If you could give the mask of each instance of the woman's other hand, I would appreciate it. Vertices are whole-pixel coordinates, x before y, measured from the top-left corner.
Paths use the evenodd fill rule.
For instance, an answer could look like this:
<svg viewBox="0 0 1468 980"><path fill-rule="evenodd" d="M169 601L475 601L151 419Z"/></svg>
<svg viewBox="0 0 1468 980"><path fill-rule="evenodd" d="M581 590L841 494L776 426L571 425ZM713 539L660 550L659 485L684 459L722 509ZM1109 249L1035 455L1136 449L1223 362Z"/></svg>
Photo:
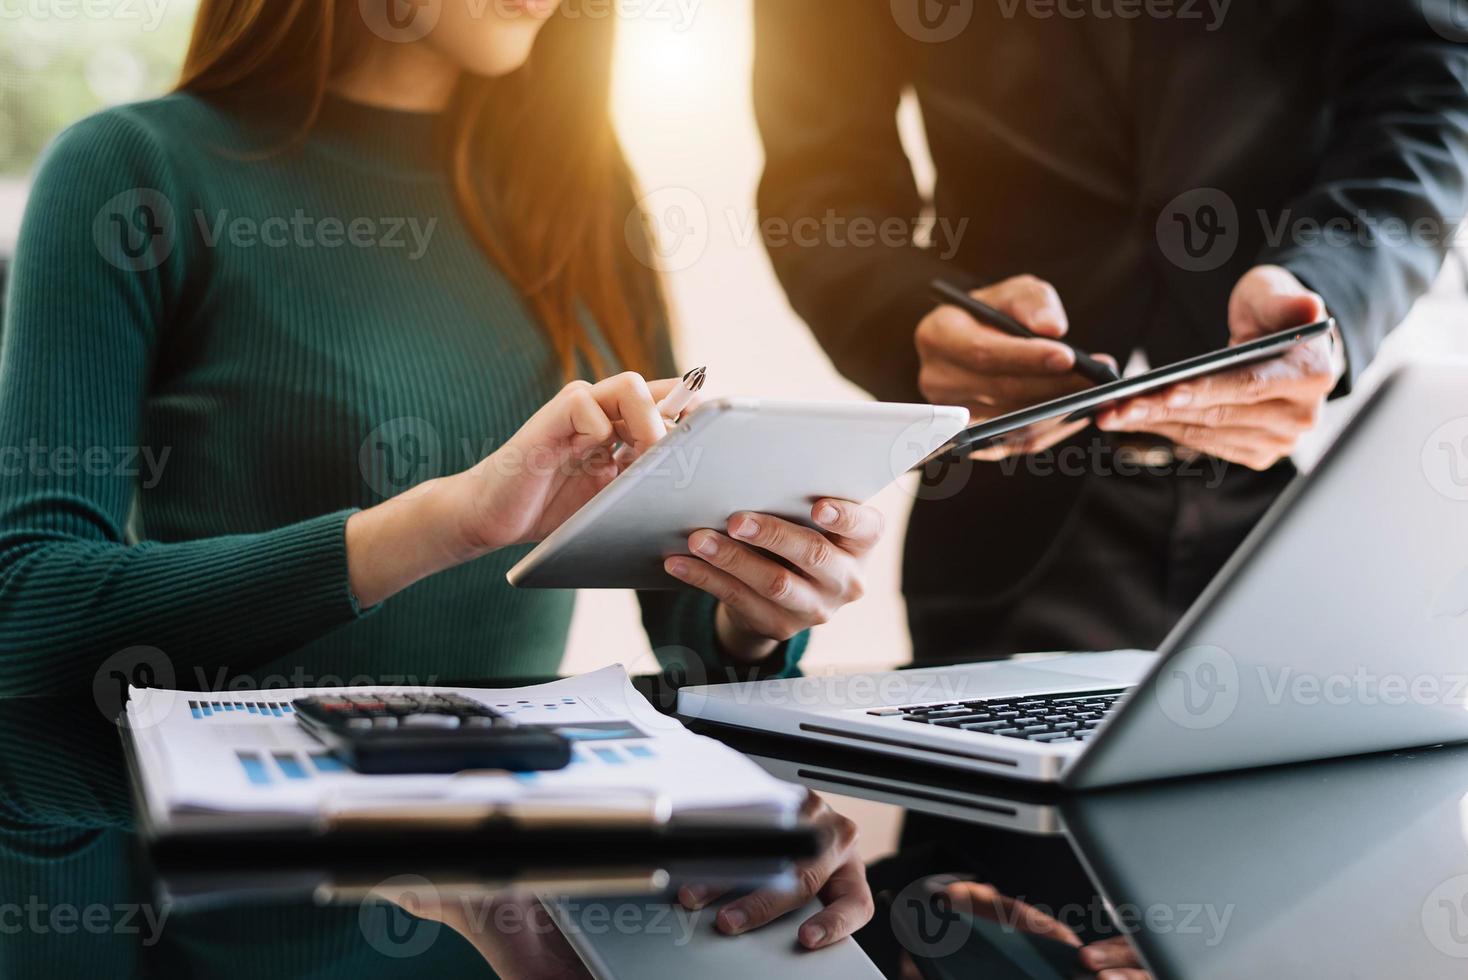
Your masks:
<svg viewBox="0 0 1468 980"><path fill-rule="evenodd" d="M770 656L780 643L809 628L827 622L841 607L860 598L866 589L861 559L878 543L883 530L883 515L874 508L846 501L825 499L815 502L810 515L820 531L765 514L739 513L730 518L724 530L699 529L687 539L691 555L669 558L664 565L670 575L721 600L716 620L718 638L724 653L737 662L752 663Z"/></svg>
<svg viewBox="0 0 1468 980"><path fill-rule="evenodd" d="M793 911L800 909L816 897L825 905L799 927L798 940L806 949L819 949L845 939L870 921L874 913L874 901L866 878L865 867L856 851L857 827L852 821L833 810L819 795L809 792L802 808L802 819L829 832L828 844L821 854L796 866L796 882L793 890L762 888L726 903L715 917L716 929L727 935L740 935L764 926ZM688 910L700 910L723 897L723 889L693 886L679 889L678 900Z"/></svg>

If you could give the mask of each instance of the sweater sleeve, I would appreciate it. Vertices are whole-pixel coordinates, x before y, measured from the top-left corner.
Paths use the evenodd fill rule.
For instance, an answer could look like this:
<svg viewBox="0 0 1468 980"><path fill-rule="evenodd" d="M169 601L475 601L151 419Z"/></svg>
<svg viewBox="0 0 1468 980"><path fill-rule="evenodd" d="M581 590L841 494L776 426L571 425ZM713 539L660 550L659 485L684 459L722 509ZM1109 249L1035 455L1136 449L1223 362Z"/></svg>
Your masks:
<svg viewBox="0 0 1468 980"><path fill-rule="evenodd" d="M344 531L349 512L330 514L267 532L174 543L130 542L127 527L138 489L138 454L189 451L189 447L147 446L142 417L158 350L190 287L185 183L173 178L162 142L126 110L112 110L84 121L62 134L44 156L29 197L10 277L0 349L0 695L76 688L112 653L138 644L156 647L173 666L245 666L269 661L360 615L348 584Z"/></svg>

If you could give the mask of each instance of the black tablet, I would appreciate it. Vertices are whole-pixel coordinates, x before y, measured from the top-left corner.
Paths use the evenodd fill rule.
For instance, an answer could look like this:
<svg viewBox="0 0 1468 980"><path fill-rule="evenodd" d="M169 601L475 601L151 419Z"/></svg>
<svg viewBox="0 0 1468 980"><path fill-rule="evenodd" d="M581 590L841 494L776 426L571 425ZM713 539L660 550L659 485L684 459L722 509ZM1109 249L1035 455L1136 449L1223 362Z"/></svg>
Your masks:
<svg viewBox="0 0 1468 980"><path fill-rule="evenodd" d="M1327 334L1336 326L1332 319L1281 332L1239 345L1193 358L1137 376L1094 388L970 426L930 457L923 465L1029 438L1032 430L1057 427L1097 415L1109 405L1164 389L1175 384L1277 357L1295 347Z"/></svg>

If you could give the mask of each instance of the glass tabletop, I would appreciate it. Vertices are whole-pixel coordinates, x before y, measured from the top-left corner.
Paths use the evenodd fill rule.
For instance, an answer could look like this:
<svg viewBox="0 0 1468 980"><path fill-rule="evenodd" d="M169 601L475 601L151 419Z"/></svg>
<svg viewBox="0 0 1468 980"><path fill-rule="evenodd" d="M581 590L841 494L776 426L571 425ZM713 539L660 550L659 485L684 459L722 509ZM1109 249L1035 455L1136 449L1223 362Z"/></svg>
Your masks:
<svg viewBox="0 0 1468 980"><path fill-rule="evenodd" d="M1462 977L1468 957L1468 748L1441 748L1072 795L753 733L694 726L745 753L777 777L805 785L855 830L874 912L854 940L876 976L1069 978L1117 967L1117 977L1364 976ZM720 977L733 961L755 971L771 955L788 975L856 975L838 951L796 952L792 942L801 912L771 927L773 939L719 936L714 925L718 904L679 903L691 886L717 898L760 888L795 888L803 864L794 857L731 852L724 841L664 854L620 848L547 850L492 838L443 846L404 839L366 854L332 854L325 848L278 852L264 845L166 854L139 836L118 730L91 699L0 699L0 976L474 976L567 977L639 975L638 963ZM666 708L673 700L659 680L646 677L638 687Z"/></svg>

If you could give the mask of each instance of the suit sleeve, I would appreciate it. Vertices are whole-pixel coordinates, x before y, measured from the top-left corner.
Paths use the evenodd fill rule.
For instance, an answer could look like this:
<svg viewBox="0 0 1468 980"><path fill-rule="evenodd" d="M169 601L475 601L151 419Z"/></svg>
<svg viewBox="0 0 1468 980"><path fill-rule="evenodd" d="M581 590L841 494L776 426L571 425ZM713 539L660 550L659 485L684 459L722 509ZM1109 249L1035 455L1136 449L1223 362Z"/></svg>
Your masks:
<svg viewBox="0 0 1468 980"><path fill-rule="evenodd" d="M1419 3L1365 5L1350 56L1338 70L1343 80L1334 109L1334 137L1311 186L1286 206L1295 227L1307 219L1323 231L1306 242L1297 236L1265 251L1260 261L1282 265L1323 296L1340 325L1350 366L1345 385L1347 390L1390 332L1431 285L1453 244L1468 205L1468 34L1451 19L1452 0L1425 0Z"/></svg>
<svg viewBox="0 0 1468 980"><path fill-rule="evenodd" d="M909 78L902 62L907 48L886 4L840 0L756 0L755 108L766 151L766 167L758 196L762 230L775 270L795 310L806 320L840 372L882 400L923 401L917 389L918 361L912 336L919 322L935 305L928 297L927 282L947 271L945 263L912 242L912 229L924 207L898 133L895 114ZM885 223L904 234L880 234L870 246L866 232ZM853 244L854 221L864 222L860 245Z"/></svg>

